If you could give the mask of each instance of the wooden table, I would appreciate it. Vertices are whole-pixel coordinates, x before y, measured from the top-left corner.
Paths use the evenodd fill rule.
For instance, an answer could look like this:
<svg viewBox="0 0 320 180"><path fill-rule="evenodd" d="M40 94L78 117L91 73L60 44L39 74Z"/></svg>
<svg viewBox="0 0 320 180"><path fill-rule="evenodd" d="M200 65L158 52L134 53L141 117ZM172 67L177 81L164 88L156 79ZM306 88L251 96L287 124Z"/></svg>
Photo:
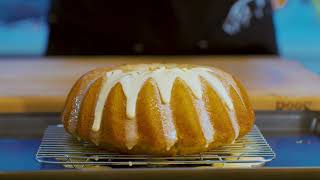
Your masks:
<svg viewBox="0 0 320 180"><path fill-rule="evenodd" d="M0 113L7 113L40 112L61 112L67 93L75 81L84 73L93 68L107 66L114 66L119 64L132 63L152 63L156 62L169 63L188 63L214 65L223 69L233 74L239 78L247 88L253 105L256 110L320 110L320 77L307 70L301 65L294 61L287 61L279 59L275 57L231 56L175 56L171 57L163 56L158 57L148 56L139 57L125 56L110 56L106 57L64 57L29 59L0 59Z"/></svg>

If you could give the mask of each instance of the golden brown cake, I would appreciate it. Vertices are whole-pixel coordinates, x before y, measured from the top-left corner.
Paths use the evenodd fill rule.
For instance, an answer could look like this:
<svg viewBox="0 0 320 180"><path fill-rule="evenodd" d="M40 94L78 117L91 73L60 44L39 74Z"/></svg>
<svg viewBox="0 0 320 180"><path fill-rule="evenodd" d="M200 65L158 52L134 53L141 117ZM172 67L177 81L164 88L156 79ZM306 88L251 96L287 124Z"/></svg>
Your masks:
<svg viewBox="0 0 320 180"><path fill-rule="evenodd" d="M104 68L91 71L80 78L75 84L68 95L63 114L63 123L67 132L80 139L91 142L109 151L130 154L175 155L198 153L223 145L232 143L238 138L243 136L252 128L254 121L254 113L246 92L237 79L225 72L213 67L189 65L163 64L140 64L136 65L126 65L113 68Z"/></svg>

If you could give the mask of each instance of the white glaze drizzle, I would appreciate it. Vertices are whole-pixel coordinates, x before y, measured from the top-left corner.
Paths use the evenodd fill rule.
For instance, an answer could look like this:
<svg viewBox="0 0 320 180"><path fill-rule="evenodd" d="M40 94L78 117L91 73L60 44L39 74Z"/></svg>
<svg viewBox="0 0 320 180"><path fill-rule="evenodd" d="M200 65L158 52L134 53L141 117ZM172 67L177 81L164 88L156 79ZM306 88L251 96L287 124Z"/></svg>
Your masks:
<svg viewBox="0 0 320 180"><path fill-rule="evenodd" d="M126 145L129 150L130 150L137 144L138 140L138 133L136 119L128 119L126 123L125 124L125 131L126 137L125 135L126 141Z"/></svg>
<svg viewBox="0 0 320 180"><path fill-rule="evenodd" d="M215 90L221 99L226 105L228 110L230 119L235 133L235 140L239 134L239 126L235 114L233 102L230 96L228 87L225 87L224 83L216 76L222 76L224 72L213 69L205 68L193 68L189 69L183 68L165 68L164 66L152 71L144 69L135 71L125 72L118 70L107 72L105 81L102 86L98 98L95 111L94 122L92 128L93 131L98 131L100 127L104 105L110 91L115 84L120 83L127 99L126 112L128 118L135 121L130 123L130 127L126 128L127 133L128 147L130 149L134 146L137 141L135 118L136 104L138 94L145 81L150 78L155 81L159 90L162 101L167 105L170 101L172 88L175 80L178 78L182 79L191 90L194 96L198 99L202 99L202 87L200 77L207 81L211 87ZM208 144L213 141L214 130L211 125L208 117L202 112L200 112L201 117L200 122L204 135ZM175 129L172 120L166 120L166 128L164 128L165 134L167 137L167 151L177 140ZM238 89L231 76L231 81L228 75L227 81L229 85L234 87L240 96ZM128 133L132 133L129 129L134 129L135 135L131 134L129 138Z"/></svg>
<svg viewBox="0 0 320 180"><path fill-rule="evenodd" d="M172 112L171 111L170 106L166 105L164 105L160 107L161 109L161 117L163 117L163 121L162 125L164 133L166 144L166 149L168 152L171 148L176 142L178 140L177 135L176 129L174 123L172 116Z"/></svg>
<svg viewBox="0 0 320 180"><path fill-rule="evenodd" d="M171 92L174 82L176 79L178 77L184 81L192 91L194 95L198 98L202 98L202 88L199 76L191 69L191 70L185 69L187 68L179 69L181 68L166 69L163 67L159 68L161 69L156 70L153 72L151 77L154 79L158 86L162 100L165 103L169 103L171 98Z"/></svg>
<svg viewBox="0 0 320 180"><path fill-rule="evenodd" d="M136 103L138 96L138 94L145 81L149 78L150 72L144 72L134 71L132 72L131 72L120 79L120 83L121 85L127 100L126 110L127 116L130 120L131 119L135 118L136 108Z"/></svg>
<svg viewBox="0 0 320 180"><path fill-rule="evenodd" d="M232 75L229 74L225 72L220 70L221 69L217 69L213 67L212 66L213 71L210 71L213 73L222 78L226 80L224 82L226 83L228 88L228 92L230 93L230 87L234 87L233 88L236 92L238 96L239 97L242 104L246 111L246 105L242 97L241 92L239 87L232 76ZM233 126L234 130L236 125L238 128L238 130L235 130L235 136L236 136L234 140L239 136L239 127L238 122L233 122ZM228 111L230 119L236 119L236 112L234 111Z"/></svg>
<svg viewBox="0 0 320 180"><path fill-rule="evenodd" d="M196 100L196 104L198 115L199 115L200 125L202 129L203 134L206 140L206 146L205 144L206 149L208 147L210 143L214 141L214 136L215 132L212 125L207 111L205 106L204 101L200 100Z"/></svg>
<svg viewBox="0 0 320 180"><path fill-rule="evenodd" d="M95 109L94 120L92 128L93 131L99 131L100 127L100 122L101 122L104 105L106 101L108 95L112 88L118 82L116 81L125 75L125 74L121 73L123 72L119 70L114 70L116 71L111 71L106 73L106 79L103 83L99 93L98 98Z"/></svg>
<svg viewBox="0 0 320 180"><path fill-rule="evenodd" d="M231 75L218 69L212 67L213 71L210 71L220 77L224 77L225 80L228 85L227 88L228 86L228 91L230 91L230 87L233 87L240 99L245 108L246 108L246 106L244 102L241 94L240 89L235 81Z"/></svg>
<svg viewBox="0 0 320 180"><path fill-rule="evenodd" d="M200 74L211 86L216 92L221 99L223 101L226 103L228 110L229 117L235 133L235 136L234 141L239 135L239 131L240 133L239 126L239 125L236 118L235 112L234 105L229 93L230 93L228 89L226 88L221 80L215 76L213 76L209 73L211 72L206 72Z"/></svg>

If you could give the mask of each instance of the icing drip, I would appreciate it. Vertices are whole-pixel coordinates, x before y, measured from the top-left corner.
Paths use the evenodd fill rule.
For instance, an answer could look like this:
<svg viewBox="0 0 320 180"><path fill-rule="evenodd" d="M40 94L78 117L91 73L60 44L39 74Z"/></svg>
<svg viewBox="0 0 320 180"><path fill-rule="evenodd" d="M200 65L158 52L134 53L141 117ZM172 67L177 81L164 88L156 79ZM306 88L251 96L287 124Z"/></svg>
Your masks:
<svg viewBox="0 0 320 180"><path fill-rule="evenodd" d="M114 70L116 71L107 72L106 75L106 80L103 84L100 91L95 109L94 120L92 128L93 131L98 131L100 128L100 122L101 122L104 105L108 95L112 88L116 84L118 79L124 76L124 74L119 70Z"/></svg>
<svg viewBox="0 0 320 180"><path fill-rule="evenodd" d="M201 100L197 100L196 102L198 114L199 114L200 125L202 129L203 134L206 140L206 146L207 148L212 141L213 143L214 137L214 133L215 133L209 117L208 115L208 111L207 113L204 102Z"/></svg>
<svg viewBox="0 0 320 180"><path fill-rule="evenodd" d="M136 119L131 119L133 120L127 120L125 128L126 136L126 145L129 150L130 150L137 144L138 140L138 132L137 128Z"/></svg>
<svg viewBox="0 0 320 180"><path fill-rule="evenodd" d="M107 72L105 81L102 86L98 98L95 111L94 122L92 128L93 131L98 131L100 127L104 105L111 89L118 83L122 84L123 91L127 99L126 110L127 117L134 120L136 112L136 103L140 90L147 79L152 78L155 82L159 90L162 101L166 104L170 102L173 85L176 78L182 79L190 89L195 97L198 99L202 99L202 87L200 77L207 81L211 87L215 90L223 102L226 104L235 133L235 138L237 138L239 134L239 126L236 119L233 102L230 96L228 86L233 86L239 95L241 95L236 85L233 81L231 76L224 76L224 72L213 69L205 68L193 68L189 69L183 68L171 68L169 69L162 67L152 71L144 69L135 71L125 72L118 70ZM200 113L202 122L201 122L204 135L209 144L212 140L214 131L209 121L209 117L202 112ZM165 133L168 138L167 147L170 148L176 142L176 132L172 131L174 127L172 120L166 120ZM222 76L227 77L227 87L217 76ZM137 134L133 136L136 138Z"/></svg>
<svg viewBox="0 0 320 180"><path fill-rule="evenodd" d="M217 78L217 77L210 74L210 72L206 71L201 71L201 77L203 77L210 85L216 92L221 99L223 101L226 103L228 110L229 117L232 124L233 128L235 132L235 140L239 135L239 125L236 118L235 112L234 105L230 96L229 92L225 87L221 80Z"/></svg>
<svg viewBox="0 0 320 180"><path fill-rule="evenodd" d="M154 79L158 86L162 100L165 103L169 103L171 98L171 92L174 82L175 81L177 77L181 78L191 89L194 94L197 98L201 98L202 97L202 93L201 84L199 76L195 75L193 71L185 69L174 68L172 69L166 69L163 67L153 72L151 77Z"/></svg>
<svg viewBox="0 0 320 180"><path fill-rule="evenodd" d="M124 76L120 81L121 84L125 95L127 97L127 101L126 112L129 119L133 119L135 116L136 106L136 102L138 97L138 93L139 93L141 88L145 81L149 78L148 75L151 72L143 72L136 71L132 72L128 75Z"/></svg>
<svg viewBox="0 0 320 180"><path fill-rule="evenodd" d="M162 116L163 118L164 116L162 125L166 142L166 149L168 152L171 148L176 142L178 140L176 131L172 117L172 113L170 107L165 105L161 107L161 113L163 114Z"/></svg>
<svg viewBox="0 0 320 180"><path fill-rule="evenodd" d="M220 70L214 68L214 71L210 71L213 73L217 75L217 76L224 77L225 81L226 79L225 83L226 83L228 88L228 92L230 92L230 87L234 87L233 88L236 92L241 101L242 104L246 111L247 109L245 103L242 98L240 89L235 81L231 75ZM236 112L234 111L229 111L229 117L235 120L232 120L232 123L235 130L235 140L239 135L239 126L236 119Z"/></svg>
<svg viewBox="0 0 320 180"><path fill-rule="evenodd" d="M228 85L228 90L229 92L229 87L233 87L235 90L245 108L246 108L246 107L241 95L240 89L231 75L222 71L218 69L214 69L214 71L210 71L213 73L217 75L217 76L224 77L225 80L226 78L226 82Z"/></svg>

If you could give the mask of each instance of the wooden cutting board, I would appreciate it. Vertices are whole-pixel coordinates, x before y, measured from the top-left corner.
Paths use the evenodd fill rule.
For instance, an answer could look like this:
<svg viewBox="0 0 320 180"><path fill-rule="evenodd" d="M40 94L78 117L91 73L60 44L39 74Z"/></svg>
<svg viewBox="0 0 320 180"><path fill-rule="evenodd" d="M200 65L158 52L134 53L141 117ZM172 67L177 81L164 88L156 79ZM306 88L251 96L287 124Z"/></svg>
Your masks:
<svg viewBox="0 0 320 180"><path fill-rule="evenodd" d="M112 66L128 63L152 63L156 62L167 63L184 63L203 64L216 66L238 77L243 83L247 89L255 110L320 110L320 77L304 68L302 65L294 61L287 61L274 57L232 56L163 56L156 57L150 56L139 57L125 56L109 56L107 57L72 57L67 58L63 57L32 59L0 59L0 113L6 113L29 112L60 112L63 108L64 102L69 90L77 79L84 73L97 67Z"/></svg>

